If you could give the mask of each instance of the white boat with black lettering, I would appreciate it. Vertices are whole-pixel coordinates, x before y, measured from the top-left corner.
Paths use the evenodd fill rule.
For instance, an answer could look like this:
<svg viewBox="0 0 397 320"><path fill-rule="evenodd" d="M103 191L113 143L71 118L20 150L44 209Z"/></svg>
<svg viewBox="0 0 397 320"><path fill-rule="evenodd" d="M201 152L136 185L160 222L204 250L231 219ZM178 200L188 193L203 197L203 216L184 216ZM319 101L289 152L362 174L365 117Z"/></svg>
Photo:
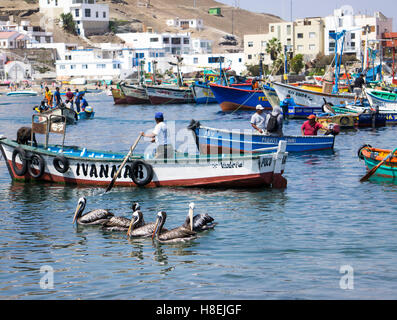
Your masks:
<svg viewBox="0 0 397 320"><path fill-rule="evenodd" d="M159 187L165 186L238 188L259 187L267 186L275 188L285 188L288 182L282 175L284 171L288 153L285 151L286 143L281 141L278 147L265 149L259 154L242 156L233 154L209 156L174 153L174 157L166 159L147 159L142 155L129 156L128 161L119 174L114 186L134 187L138 186ZM66 123L59 122L55 123L50 118L47 123L39 122L32 123L32 132L46 134L45 143L37 146L19 144L15 141L2 136L0 140L0 148L7 165L12 180L27 181L34 180L76 185L103 186L108 186L123 161L125 154L106 151L89 150L82 147L47 144L49 132L65 134Z"/></svg>

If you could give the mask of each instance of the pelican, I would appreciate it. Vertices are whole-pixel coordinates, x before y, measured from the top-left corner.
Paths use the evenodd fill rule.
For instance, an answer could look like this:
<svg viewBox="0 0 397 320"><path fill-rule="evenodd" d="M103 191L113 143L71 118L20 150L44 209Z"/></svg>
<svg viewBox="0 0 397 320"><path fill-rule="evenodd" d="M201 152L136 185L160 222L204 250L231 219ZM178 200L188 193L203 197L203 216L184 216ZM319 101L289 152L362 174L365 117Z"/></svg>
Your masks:
<svg viewBox="0 0 397 320"><path fill-rule="evenodd" d="M143 213L139 210L134 211L134 212L128 228L127 235L129 237L148 237L152 235L155 229L155 223L145 223L143 216ZM163 231L168 231L165 229L163 229Z"/></svg>
<svg viewBox="0 0 397 320"><path fill-rule="evenodd" d="M166 212L162 211L158 212L156 222L155 229L152 236L152 239L156 238L159 242L164 243L183 241L190 240L196 238L196 233L193 229L193 217L192 215L193 211L189 209L189 217L190 223L188 223L188 228L184 225L178 227L171 230L165 231L162 229L164 224L166 220Z"/></svg>
<svg viewBox="0 0 397 320"><path fill-rule="evenodd" d="M105 231L127 231L131 222L131 220L127 218L123 217L113 216L107 221L103 224L102 229ZM140 209L140 205L137 203L133 203L132 208L133 212L134 212Z"/></svg>
<svg viewBox="0 0 397 320"><path fill-rule="evenodd" d="M206 213L204 214L198 214L194 216L193 218L193 214L193 211L195 207L195 205L193 202L189 204L189 212L187 217L183 225L186 229L187 228L189 227L191 216L193 219L193 226L192 230L196 232L199 232L211 229L213 229L217 223L213 223L214 219Z"/></svg>
<svg viewBox="0 0 397 320"><path fill-rule="evenodd" d="M87 201L85 197L81 197L78 202L74 216L73 220L73 224L76 222L81 225L101 225L108 221L110 218L114 216L113 213L112 213L107 210L103 209L99 209L93 210L83 215L83 212L86 206Z"/></svg>

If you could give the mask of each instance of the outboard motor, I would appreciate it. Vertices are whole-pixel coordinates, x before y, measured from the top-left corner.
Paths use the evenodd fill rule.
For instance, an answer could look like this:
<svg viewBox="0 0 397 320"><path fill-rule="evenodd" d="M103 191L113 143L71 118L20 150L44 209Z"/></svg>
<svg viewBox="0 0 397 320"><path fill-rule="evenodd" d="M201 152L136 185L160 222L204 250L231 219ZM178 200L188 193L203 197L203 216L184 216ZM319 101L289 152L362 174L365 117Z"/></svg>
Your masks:
<svg viewBox="0 0 397 320"><path fill-rule="evenodd" d="M328 130L325 133L325 135L333 135L335 136L339 134L340 132L340 126L338 124L334 123L330 123L328 126Z"/></svg>

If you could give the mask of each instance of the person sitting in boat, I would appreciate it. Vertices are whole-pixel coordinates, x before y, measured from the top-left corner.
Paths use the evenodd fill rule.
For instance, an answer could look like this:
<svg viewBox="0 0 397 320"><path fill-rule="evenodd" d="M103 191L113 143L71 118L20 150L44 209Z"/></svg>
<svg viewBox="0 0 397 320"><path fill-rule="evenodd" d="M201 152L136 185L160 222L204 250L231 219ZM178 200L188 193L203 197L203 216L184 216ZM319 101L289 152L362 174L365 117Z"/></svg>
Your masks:
<svg viewBox="0 0 397 320"><path fill-rule="evenodd" d="M85 95L83 92L81 95L80 101L81 105L81 109L83 113L84 112L86 107L88 106L88 103L86 99L85 100Z"/></svg>
<svg viewBox="0 0 397 320"><path fill-rule="evenodd" d="M265 131L265 135L270 136L274 136L279 137L283 136L283 117L281 113L281 109L277 107L274 107L271 113L267 114L265 120L265 124L264 124L266 129Z"/></svg>
<svg viewBox="0 0 397 320"><path fill-rule="evenodd" d="M155 158L161 159L172 158L175 152L172 145L168 141L168 129L164 121L164 117L162 112L157 112L155 115L156 126L154 128L151 134L146 134L143 132L140 134L144 137L152 138L151 143L155 143L157 137L157 146L155 156Z"/></svg>
<svg viewBox="0 0 397 320"><path fill-rule="evenodd" d="M56 87L56 90L54 94L54 101L55 107L59 106L62 102L61 95L59 89L59 87Z"/></svg>
<svg viewBox="0 0 397 320"><path fill-rule="evenodd" d="M355 80L353 88L353 91L355 95L354 101L354 105L356 105L357 100L360 99L361 106L363 103L363 87L365 84L364 74L362 72L359 77Z"/></svg>
<svg viewBox="0 0 397 320"><path fill-rule="evenodd" d="M256 110L255 114L252 115L251 120L250 122L252 127L260 133L264 133L265 129L265 118L262 116L263 112L264 109L262 105L259 104L256 106Z"/></svg>
<svg viewBox="0 0 397 320"><path fill-rule="evenodd" d="M46 100L42 100L40 106L37 106L32 109L36 111L39 113L46 111L49 109L47 104L46 103L47 101Z"/></svg>
<svg viewBox="0 0 397 320"><path fill-rule="evenodd" d="M322 124L316 121L316 116L313 114L312 114L307 117L308 120L304 122L302 126L301 127L301 132L303 136L316 136L319 129L320 129L324 128Z"/></svg>
<svg viewBox="0 0 397 320"><path fill-rule="evenodd" d="M47 101L48 106L51 107L53 106L53 97L52 93L48 87L46 85L45 90L45 98Z"/></svg>
<svg viewBox="0 0 397 320"><path fill-rule="evenodd" d="M294 106L295 104L294 100L293 100L289 94L287 94L286 98L281 102L280 103L280 107L282 108L283 114L283 118L284 120L288 120L289 108L289 106Z"/></svg>
<svg viewBox="0 0 397 320"><path fill-rule="evenodd" d="M65 95L66 97L65 102L66 104L70 103L71 107L71 109L73 109L73 105L74 95L70 88L68 88L66 93Z"/></svg>

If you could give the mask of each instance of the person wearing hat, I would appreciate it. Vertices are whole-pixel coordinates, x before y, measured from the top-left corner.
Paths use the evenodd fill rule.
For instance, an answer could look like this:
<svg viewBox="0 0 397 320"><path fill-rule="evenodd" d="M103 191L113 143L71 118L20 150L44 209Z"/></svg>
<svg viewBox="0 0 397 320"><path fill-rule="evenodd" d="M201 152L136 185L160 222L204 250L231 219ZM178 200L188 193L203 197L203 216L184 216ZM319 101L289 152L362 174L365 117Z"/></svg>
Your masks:
<svg viewBox="0 0 397 320"><path fill-rule="evenodd" d="M301 128L302 135L307 136L316 136L318 131L318 130L323 128L323 125L320 123L316 121L316 116L313 114L312 114L307 117L308 120L304 122Z"/></svg>
<svg viewBox="0 0 397 320"><path fill-rule="evenodd" d="M265 129L265 118L262 116L263 112L264 109L262 105L258 104L256 107L256 113L252 115L251 120L250 122L252 127L260 133L264 133Z"/></svg>
<svg viewBox="0 0 397 320"><path fill-rule="evenodd" d="M145 134L144 132L140 132L142 136L152 138L151 143L155 143L157 137L157 146L156 151L155 158L164 159L169 158L174 155L174 150L172 146L168 141L168 129L164 121L164 117L162 112L157 112L155 115L156 126L154 128L151 134Z"/></svg>
<svg viewBox="0 0 397 320"><path fill-rule="evenodd" d="M274 107L273 108L272 112L266 115L265 122L264 127L265 125L265 135L271 136L275 136L279 137L283 136L283 115L281 114L281 110L278 106Z"/></svg>
<svg viewBox="0 0 397 320"><path fill-rule="evenodd" d="M363 87L365 84L364 74L361 73L359 77L355 79L353 91L355 95L354 102L354 106L359 98L362 105L363 101L363 97L362 95L363 89Z"/></svg>

